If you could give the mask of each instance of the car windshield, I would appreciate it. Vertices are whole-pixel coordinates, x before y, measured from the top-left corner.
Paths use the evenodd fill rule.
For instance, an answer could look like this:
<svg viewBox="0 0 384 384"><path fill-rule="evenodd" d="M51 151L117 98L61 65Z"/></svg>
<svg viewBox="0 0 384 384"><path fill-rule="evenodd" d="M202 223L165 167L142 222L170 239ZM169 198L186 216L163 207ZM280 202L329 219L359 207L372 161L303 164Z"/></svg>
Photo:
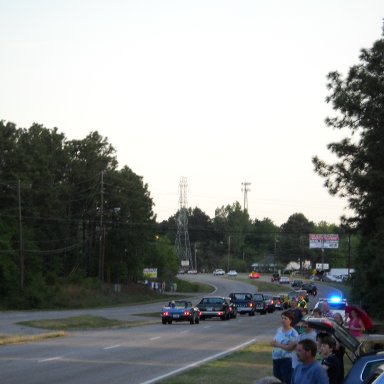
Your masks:
<svg viewBox="0 0 384 384"><path fill-rule="evenodd" d="M253 296L254 300L263 300L263 296L260 294L254 294Z"/></svg>

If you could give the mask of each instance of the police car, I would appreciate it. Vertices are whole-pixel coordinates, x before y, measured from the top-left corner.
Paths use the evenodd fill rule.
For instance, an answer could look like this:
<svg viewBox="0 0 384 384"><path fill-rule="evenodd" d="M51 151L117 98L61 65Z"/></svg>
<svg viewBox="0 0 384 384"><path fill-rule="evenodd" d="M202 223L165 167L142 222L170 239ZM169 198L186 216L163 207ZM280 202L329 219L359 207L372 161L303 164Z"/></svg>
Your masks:
<svg viewBox="0 0 384 384"><path fill-rule="evenodd" d="M319 309L323 314L324 310L324 303L326 302L328 305L329 310L333 313L333 314L338 313L342 316L343 320L345 316L345 311L347 304L347 300L339 296L332 296L328 298L320 298L316 304L314 308L315 309Z"/></svg>

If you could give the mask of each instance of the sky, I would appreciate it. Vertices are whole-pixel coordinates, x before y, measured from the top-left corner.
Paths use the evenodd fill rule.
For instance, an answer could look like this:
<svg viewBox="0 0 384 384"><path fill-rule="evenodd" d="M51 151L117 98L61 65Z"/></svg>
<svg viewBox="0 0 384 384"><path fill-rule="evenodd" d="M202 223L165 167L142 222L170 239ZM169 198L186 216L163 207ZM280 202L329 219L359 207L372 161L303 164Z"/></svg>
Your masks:
<svg viewBox="0 0 384 384"><path fill-rule="evenodd" d="M337 70L345 76L351 66L359 63L360 49L369 47L381 37L384 2L380 0L233 0L193 0L0 0L0 119L14 123L20 128L28 128L35 122L49 128L57 127L69 140L85 138L90 132L97 131L115 148L120 167L127 166L144 180L155 204L154 209L158 221L166 220L179 209L179 183L184 177L188 185L186 197L187 207L198 207L213 219L215 209L236 203L244 204L244 183L248 183L247 206L251 220L269 218L277 225L284 224L293 213L302 213L311 221L339 224L340 215L349 214L346 201L329 195L320 176L315 173L311 158L316 155L329 162L336 161L325 146L351 133L334 131L325 125L324 119L337 113L325 101L327 94L327 73Z"/></svg>

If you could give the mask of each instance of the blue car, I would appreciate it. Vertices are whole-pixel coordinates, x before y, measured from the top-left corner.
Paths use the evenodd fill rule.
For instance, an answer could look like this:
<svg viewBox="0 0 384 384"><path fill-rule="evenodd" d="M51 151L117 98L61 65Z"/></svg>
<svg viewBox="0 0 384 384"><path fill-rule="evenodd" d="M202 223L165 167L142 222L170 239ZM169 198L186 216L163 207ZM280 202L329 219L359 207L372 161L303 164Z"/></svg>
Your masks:
<svg viewBox="0 0 384 384"><path fill-rule="evenodd" d="M192 324L199 324L200 320L200 312L198 308L193 306L191 301L183 300L177 300L169 302L168 306L163 307L161 315L162 324L172 324L173 320L175 322L189 321L191 325Z"/></svg>

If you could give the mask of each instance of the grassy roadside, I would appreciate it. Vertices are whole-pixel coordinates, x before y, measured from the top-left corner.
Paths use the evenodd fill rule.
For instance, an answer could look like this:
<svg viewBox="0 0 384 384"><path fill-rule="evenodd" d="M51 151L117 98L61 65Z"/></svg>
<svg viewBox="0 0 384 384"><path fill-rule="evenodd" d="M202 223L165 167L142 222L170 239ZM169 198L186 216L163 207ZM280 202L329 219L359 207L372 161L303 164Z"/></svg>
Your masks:
<svg viewBox="0 0 384 384"><path fill-rule="evenodd" d="M230 384L234 383L253 384L258 380L264 377L272 375L272 362L271 358L272 348L267 342L258 342L218 360L211 361L198 367L189 370L173 376L168 377L158 382L161 384L210 384L218 382L222 384ZM346 356L344 360L345 368L345 372L348 372L351 366L350 362Z"/></svg>

